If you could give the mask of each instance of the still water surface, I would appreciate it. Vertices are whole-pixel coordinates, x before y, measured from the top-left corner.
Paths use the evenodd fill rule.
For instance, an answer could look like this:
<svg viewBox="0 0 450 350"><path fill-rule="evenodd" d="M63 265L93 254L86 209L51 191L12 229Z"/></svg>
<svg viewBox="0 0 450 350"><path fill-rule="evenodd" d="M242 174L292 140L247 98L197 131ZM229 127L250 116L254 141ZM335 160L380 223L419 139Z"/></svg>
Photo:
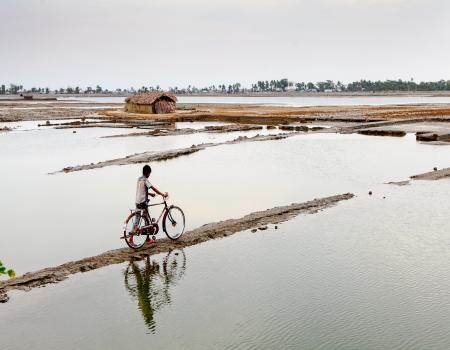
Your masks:
<svg viewBox="0 0 450 350"><path fill-rule="evenodd" d="M106 139L98 137L131 130L81 129L74 135L71 130L47 129L11 132L0 136L0 154L3 170L0 191L2 195L2 229L0 233L2 259L21 273L100 253L124 245L119 238L123 221L133 204L136 178L140 175L142 165L120 166L67 174L47 175L68 165L84 164L119 157L138 152L186 147L201 142L216 142L257 133L199 134L171 137L142 137ZM389 181L406 179L409 175L448 166L450 151L448 147L417 144L413 135L402 138L388 138L353 135L318 134L297 136L286 140L240 144L211 148L186 157L152 164L153 170L151 180L156 187L171 193L170 201L182 207L187 215L187 228L191 229L209 222L242 216L250 212L345 192L366 193L375 186Z"/></svg>
<svg viewBox="0 0 450 350"><path fill-rule="evenodd" d="M0 308L0 337L3 349L119 349L130 348L155 349L444 349L450 348L450 303L449 246L448 201L450 189L448 180L434 183L418 182L406 187L377 186L372 197L364 195L313 215L302 216L266 231L254 234L249 232L156 256L144 261L126 263L74 276L60 284L26 293L11 293L12 300Z"/></svg>
<svg viewBox="0 0 450 350"><path fill-rule="evenodd" d="M244 97L222 96L213 97L209 96L178 96L178 103L184 103L240 104L257 104L279 106L301 107L304 106L325 106L380 105L409 104L440 103L450 103L450 96L425 96L356 96L352 97L342 96L328 96L312 97L308 96L282 97ZM58 98L62 101L67 100L77 102L124 103L125 97L75 97L73 98Z"/></svg>

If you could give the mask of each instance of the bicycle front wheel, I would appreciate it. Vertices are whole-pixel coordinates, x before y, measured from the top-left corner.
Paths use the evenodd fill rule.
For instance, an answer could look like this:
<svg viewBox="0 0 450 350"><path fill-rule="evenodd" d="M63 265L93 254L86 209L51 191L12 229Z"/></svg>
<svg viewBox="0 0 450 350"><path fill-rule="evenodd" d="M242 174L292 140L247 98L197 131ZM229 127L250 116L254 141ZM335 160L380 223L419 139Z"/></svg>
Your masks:
<svg viewBox="0 0 450 350"><path fill-rule="evenodd" d="M166 212L163 219L163 229L169 239L175 240L179 238L184 232L185 228L185 216L181 208L175 206L171 206Z"/></svg>

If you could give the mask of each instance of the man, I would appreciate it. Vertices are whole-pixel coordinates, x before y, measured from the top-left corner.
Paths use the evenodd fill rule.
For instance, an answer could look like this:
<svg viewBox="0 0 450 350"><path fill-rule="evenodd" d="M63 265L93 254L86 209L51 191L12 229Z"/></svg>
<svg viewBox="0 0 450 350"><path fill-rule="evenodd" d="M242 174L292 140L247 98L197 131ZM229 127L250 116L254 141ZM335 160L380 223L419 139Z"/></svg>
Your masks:
<svg viewBox="0 0 450 350"><path fill-rule="evenodd" d="M139 177L137 181L136 197L136 201L135 201L137 209L144 209L148 213L148 201L149 203L148 194L153 197L156 195L153 193L148 193L151 188L155 193L164 197L168 197L168 193L160 191L149 182L149 177L152 171L150 165L145 165L142 170L143 176ZM135 217L133 232L139 232L139 223L141 216L139 211ZM148 238L146 243L152 243L153 241Z"/></svg>

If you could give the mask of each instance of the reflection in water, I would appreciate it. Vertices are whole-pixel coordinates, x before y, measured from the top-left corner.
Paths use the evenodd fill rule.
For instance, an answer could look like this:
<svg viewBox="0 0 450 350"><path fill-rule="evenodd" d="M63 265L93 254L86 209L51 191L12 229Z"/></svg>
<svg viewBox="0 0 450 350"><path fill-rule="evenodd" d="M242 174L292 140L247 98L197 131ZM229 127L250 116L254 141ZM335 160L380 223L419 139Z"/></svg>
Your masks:
<svg viewBox="0 0 450 350"><path fill-rule="evenodd" d="M124 279L125 287L133 298L137 299L138 307L142 314L145 322L151 332L155 334L156 324L154 317L155 312L163 306L171 303L171 299L169 291L169 287L176 284L184 275L186 266L186 257L183 250L176 249L169 252L161 261L151 260L149 255L143 262L130 261L130 263L124 272Z"/></svg>

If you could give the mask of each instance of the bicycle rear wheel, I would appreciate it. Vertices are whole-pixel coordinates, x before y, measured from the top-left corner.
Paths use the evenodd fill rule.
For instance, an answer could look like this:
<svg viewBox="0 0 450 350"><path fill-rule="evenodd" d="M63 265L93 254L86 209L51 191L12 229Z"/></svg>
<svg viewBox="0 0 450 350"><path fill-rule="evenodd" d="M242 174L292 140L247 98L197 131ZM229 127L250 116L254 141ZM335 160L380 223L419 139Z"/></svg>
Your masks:
<svg viewBox="0 0 450 350"><path fill-rule="evenodd" d="M136 213L134 211L127 219L124 226L124 230L123 235L124 235L124 239L128 246L133 249L138 249L142 247L145 243L148 237L148 234L141 234L141 229L146 226L150 225L149 219L144 215L140 215L140 218L137 224L138 229L135 233L134 229Z"/></svg>
<svg viewBox="0 0 450 350"><path fill-rule="evenodd" d="M185 216L183 212L179 207L175 206L171 206L164 215L163 222L163 229L169 239L175 240L179 238L184 232L185 228Z"/></svg>

